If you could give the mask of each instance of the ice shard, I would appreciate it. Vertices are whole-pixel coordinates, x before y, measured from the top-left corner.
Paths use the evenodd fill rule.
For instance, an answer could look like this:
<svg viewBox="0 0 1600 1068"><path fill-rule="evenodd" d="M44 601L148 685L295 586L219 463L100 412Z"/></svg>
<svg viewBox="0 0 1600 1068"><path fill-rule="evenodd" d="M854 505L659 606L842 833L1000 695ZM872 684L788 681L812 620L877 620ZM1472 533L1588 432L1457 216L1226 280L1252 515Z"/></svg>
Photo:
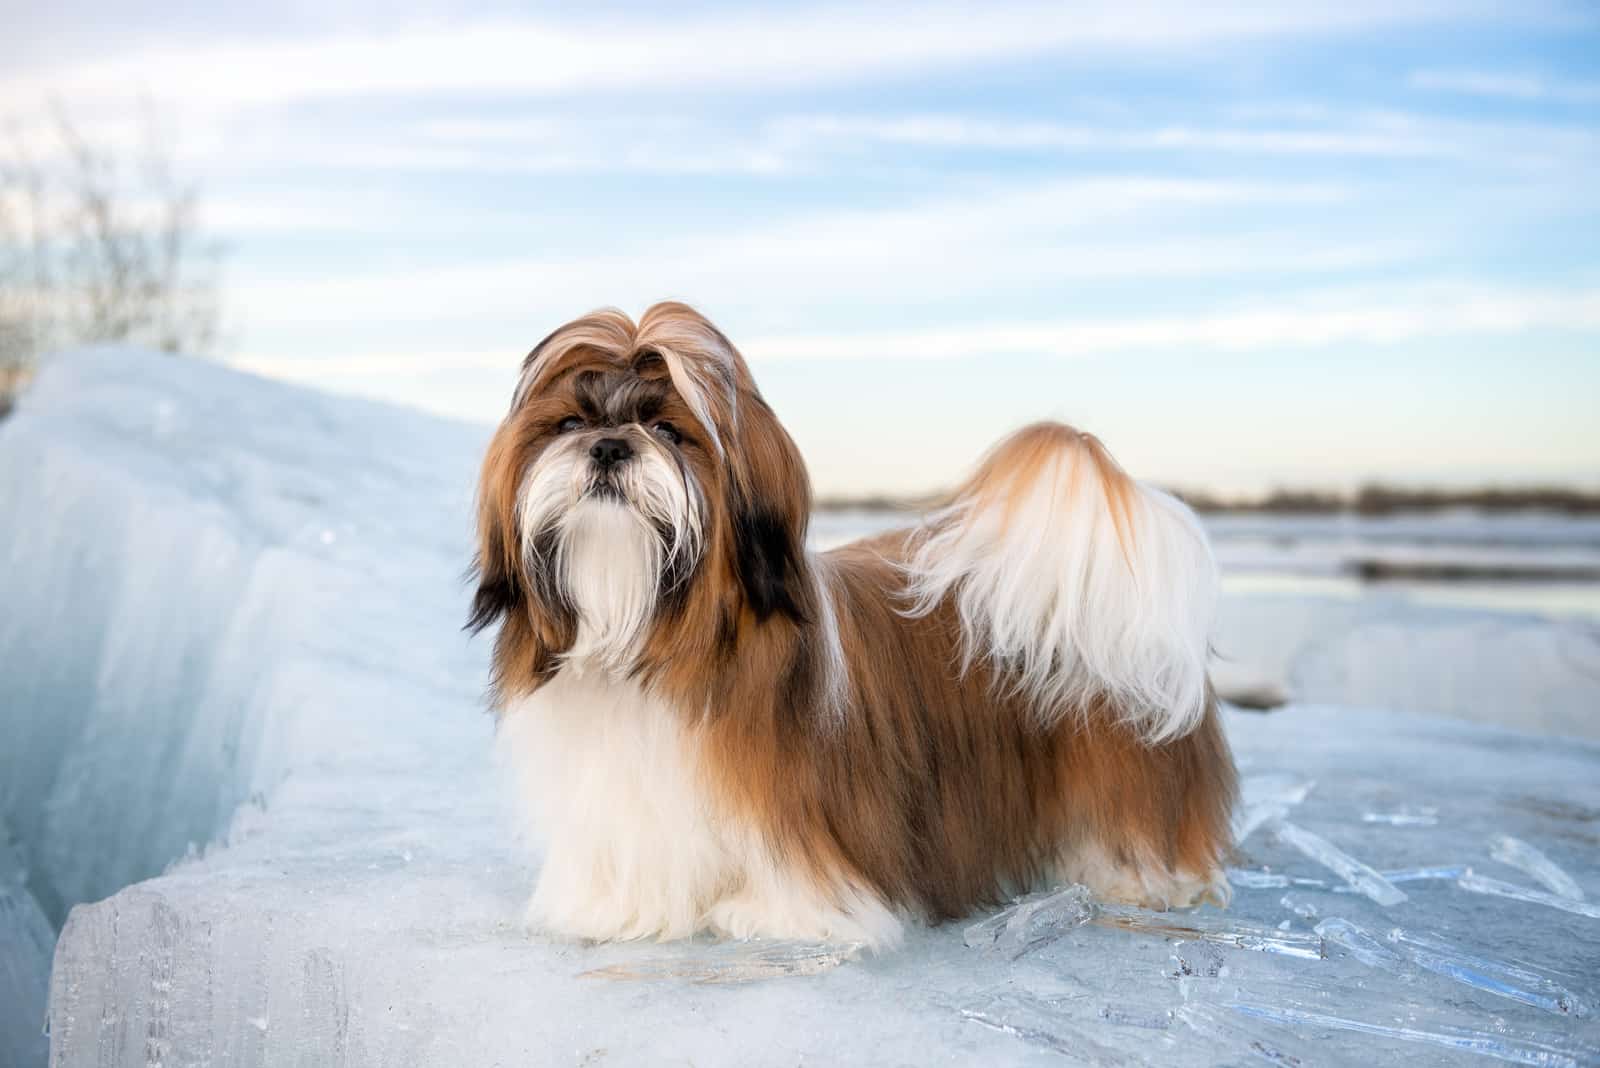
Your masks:
<svg viewBox="0 0 1600 1068"><path fill-rule="evenodd" d="M1285 889L1291 887L1300 887L1326 889L1328 884L1325 880L1265 871L1230 868L1225 871L1230 884L1235 888L1252 889Z"/></svg>
<svg viewBox="0 0 1600 1068"><path fill-rule="evenodd" d="M1234 888L1255 889L1287 888L1292 884L1289 877L1280 873L1231 868L1225 871L1229 882Z"/></svg>
<svg viewBox="0 0 1600 1068"><path fill-rule="evenodd" d="M863 947L857 942L838 945L776 941L751 941L727 943L681 954L653 956L584 971L578 977L617 980L674 980L707 985L743 983L788 977L814 975L858 958Z"/></svg>
<svg viewBox="0 0 1600 1068"><path fill-rule="evenodd" d="M1338 875L1354 888L1381 905L1392 906L1407 900L1407 895L1382 876L1379 872L1341 850L1320 836L1287 821L1280 821L1273 829L1279 838Z"/></svg>
<svg viewBox="0 0 1600 1068"><path fill-rule="evenodd" d="M1492 859L1523 871L1556 895L1574 901L1585 901L1585 893L1566 871L1533 845L1509 835L1499 834L1490 839Z"/></svg>
<svg viewBox="0 0 1600 1068"><path fill-rule="evenodd" d="M1319 914L1319 910L1315 903L1301 895L1291 894L1284 894L1280 901L1281 906L1302 919L1315 919Z"/></svg>
<svg viewBox="0 0 1600 1068"><path fill-rule="evenodd" d="M1340 917L1330 917L1317 924L1315 931L1327 941L1342 947L1359 961L1367 966L1389 972L1409 981L1412 977L1406 961L1392 949L1380 942L1360 926Z"/></svg>
<svg viewBox="0 0 1600 1068"><path fill-rule="evenodd" d="M1014 960L1037 947L1052 941L1068 931L1088 923L1094 916L1095 906L1088 888L1074 884L1058 890L1049 890L1023 896L1001 911L967 927L962 937L967 947L997 951Z"/></svg>
<svg viewBox="0 0 1600 1068"><path fill-rule="evenodd" d="M1235 843L1241 844L1260 828L1273 822L1286 818L1289 813L1289 807L1280 803L1272 802L1260 802L1253 804L1242 804L1235 812L1232 826Z"/></svg>
<svg viewBox="0 0 1600 1068"><path fill-rule="evenodd" d="M1320 959L1325 955L1322 937L1301 932L1289 932L1246 922L1196 913L1160 913L1129 906L1103 904L1092 922L1098 926L1166 937L1186 941L1200 941L1252 951L1310 959Z"/></svg>
<svg viewBox="0 0 1600 1068"><path fill-rule="evenodd" d="M1560 1038L1544 1042L1506 1037L1496 1033L1459 1028L1428 1030L1384 1024L1295 1008L1241 1000L1227 1006L1242 1017L1276 1022L1297 1029L1308 1027L1348 1031L1406 1042L1428 1044L1457 1052L1476 1054L1512 1063L1550 1068L1579 1068L1591 1062L1584 1052L1564 1048Z"/></svg>
<svg viewBox="0 0 1600 1068"><path fill-rule="evenodd" d="M1589 1010L1583 1000L1559 983L1524 966L1474 955L1433 937L1410 933L1395 927L1386 937L1420 967L1470 987L1559 1015L1586 1016Z"/></svg>
<svg viewBox="0 0 1600 1068"><path fill-rule="evenodd" d="M1380 873L1383 878L1392 884L1426 881L1456 881L1469 869L1463 865L1454 865L1385 870ZM1362 893L1357 888L1346 885L1331 887L1333 893Z"/></svg>
<svg viewBox="0 0 1600 1068"><path fill-rule="evenodd" d="M1535 890L1477 874L1470 867L1459 878L1456 885L1462 889L1477 893L1551 907L1594 919L1600 919L1600 906L1588 902L1576 901L1557 895Z"/></svg>

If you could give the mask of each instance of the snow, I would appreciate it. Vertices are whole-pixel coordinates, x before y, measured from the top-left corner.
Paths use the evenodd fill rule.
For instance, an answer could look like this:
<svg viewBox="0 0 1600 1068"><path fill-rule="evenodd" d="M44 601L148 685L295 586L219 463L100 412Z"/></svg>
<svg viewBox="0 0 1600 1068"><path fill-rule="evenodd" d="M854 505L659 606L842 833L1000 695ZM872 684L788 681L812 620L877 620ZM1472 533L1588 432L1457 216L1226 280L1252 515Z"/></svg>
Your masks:
<svg viewBox="0 0 1600 1068"><path fill-rule="evenodd" d="M1249 662L1281 667L1300 703L1270 714L1229 712L1228 729L1247 780L1233 907L1162 916L1059 899L990 922L990 949L958 924L913 932L904 950L885 955L785 944L582 946L529 935L516 925L536 867L507 829L481 701L487 649L461 635L470 496L486 430L262 382L212 367L112 349L57 359L0 434L0 515L7 517L0 602L0 894L0 1063L37 1064L48 923L66 916L48 983L52 1064L151 1063L418 1065L521 1063L1060 1063L1060 1054L1100 1063L1458 1062L1463 1050L1526 1063L1600 1063L1600 923L1589 906L1600 886L1600 746L1393 710L1415 697L1433 713L1491 715L1445 685L1451 663L1491 696L1524 695L1499 718L1540 724L1540 701L1594 704L1593 637L1581 623L1412 605L1251 594L1224 630ZM1370 711L1315 703L1315 692L1356 693L1376 693ZM1360 649L1383 657L1369 679L1350 674ZM1447 661L1413 683L1414 655Z"/></svg>

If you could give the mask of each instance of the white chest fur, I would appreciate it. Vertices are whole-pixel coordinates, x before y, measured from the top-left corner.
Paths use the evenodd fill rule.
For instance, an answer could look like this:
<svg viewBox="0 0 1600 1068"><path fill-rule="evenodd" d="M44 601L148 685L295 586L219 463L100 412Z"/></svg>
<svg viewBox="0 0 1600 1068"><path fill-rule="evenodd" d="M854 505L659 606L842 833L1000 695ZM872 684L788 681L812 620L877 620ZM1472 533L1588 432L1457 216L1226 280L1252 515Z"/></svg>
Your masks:
<svg viewBox="0 0 1600 1068"><path fill-rule="evenodd" d="M570 664L539 691L508 706L500 727L498 748L517 775L520 806L534 837L544 845L544 860L526 918L533 928L589 939L683 938L705 929L735 937L766 936L890 945L900 940L901 923L880 900L837 875L779 865L757 829L716 807L706 786L698 733L680 713L629 680L618 680L595 668L580 672Z"/></svg>
<svg viewBox="0 0 1600 1068"><path fill-rule="evenodd" d="M685 937L697 930L710 903L725 890L733 867L725 824L711 811L702 788L697 743L674 711L627 680L614 680L596 668L583 673L569 665L538 692L508 707L500 732L499 748L514 766L531 832L545 845L544 863L528 915L531 925L588 938Z"/></svg>

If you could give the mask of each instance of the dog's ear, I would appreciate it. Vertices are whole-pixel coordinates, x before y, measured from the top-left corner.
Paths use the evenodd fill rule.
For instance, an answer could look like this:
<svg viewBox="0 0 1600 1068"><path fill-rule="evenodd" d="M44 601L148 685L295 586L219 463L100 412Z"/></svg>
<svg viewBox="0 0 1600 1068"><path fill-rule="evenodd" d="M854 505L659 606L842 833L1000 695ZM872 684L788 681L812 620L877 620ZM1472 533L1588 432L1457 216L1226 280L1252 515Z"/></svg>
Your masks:
<svg viewBox="0 0 1600 1068"><path fill-rule="evenodd" d="M514 539L515 482L512 433L503 424L488 446L480 475L477 502L477 524L478 546L469 574L476 586L466 626L474 634L500 621L521 604L522 596L515 572Z"/></svg>
<svg viewBox="0 0 1600 1068"><path fill-rule="evenodd" d="M808 617L803 605L803 547L784 516L774 511L769 502L745 501L734 516L737 569L748 603L759 621L779 612L803 623Z"/></svg>
<svg viewBox="0 0 1600 1068"><path fill-rule="evenodd" d="M759 621L779 613L801 623L813 618L814 593L805 552L805 541L811 506L810 482L798 450L760 396L747 397L740 454L733 457L729 507L733 526L735 565L747 602Z"/></svg>
<svg viewBox="0 0 1600 1068"><path fill-rule="evenodd" d="M498 622L521 604L521 594L514 578L505 568L499 555L480 552L474 561L468 575L477 583L465 629L475 634Z"/></svg>

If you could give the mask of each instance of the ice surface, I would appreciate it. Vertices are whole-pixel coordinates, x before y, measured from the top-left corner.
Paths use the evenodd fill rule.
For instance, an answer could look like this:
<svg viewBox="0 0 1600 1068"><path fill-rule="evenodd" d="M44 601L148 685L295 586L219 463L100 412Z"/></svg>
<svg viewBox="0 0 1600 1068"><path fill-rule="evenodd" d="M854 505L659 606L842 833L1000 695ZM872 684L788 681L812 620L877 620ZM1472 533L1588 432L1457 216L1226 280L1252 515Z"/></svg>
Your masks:
<svg viewBox="0 0 1600 1068"><path fill-rule="evenodd" d="M1240 781L1240 802L1246 806L1261 804L1272 804L1289 807L1301 804L1315 787L1315 780L1290 773L1278 772L1244 774Z"/></svg>
<svg viewBox="0 0 1600 1068"><path fill-rule="evenodd" d="M1367 812L1362 815L1363 822L1382 823L1394 826L1435 826L1438 822L1438 808L1433 806L1405 807L1397 811Z"/></svg>
<svg viewBox="0 0 1600 1068"><path fill-rule="evenodd" d="M1272 828L1278 837L1339 876L1355 889L1381 905L1390 906L1399 904L1407 900L1407 896L1374 869L1341 850L1323 837L1287 821L1281 821Z"/></svg>
<svg viewBox="0 0 1600 1068"><path fill-rule="evenodd" d="M364 816L421 769L479 776L482 763L461 747L487 744L488 724L473 711L482 689L483 655L459 633L462 566L475 460L487 431L265 382L207 364L109 348L60 357L40 376L24 405L0 426L0 833L10 830L23 887L49 923L43 957L10 956L7 966L34 968L33 983L45 991L53 930L73 904L106 896L230 834L254 834L264 799L286 811L293 793L348 795L349 820L323 803L327 828L353 837L382 827ZM13 999L0 1001L9 1028Z"/></svg>
<svg viewBox="0 0 1600 1068"><path fill-rule="evenodd" d="M331 713L332 689L391 666L375 659L362 635L373 626L428 634L406 651L428 662L399 675L468 695L482 685L438 670L449 657L463 670L481 661L462 640L415 628L424 613L459 614L459 561L447 570L445 553L461 551L476 451L486 431L270 383L196 361L159 360L128 350L100 349L60 358L41 374L25 405L0 427L0 606L0 710L7 745L0 746L0 817L20 842L31 890L56 924L74 902L105 896L220 836L242 802L272 790L296 762L328 753L349 720Z"/></svg>
<svg viewBox="0 0 1600 1068"><path fill-rule="evenodd" d="M1228 1008L1192 1001L1180 1007L1176 1014L1191 1030L1222 1047L1247 1053L1252 1060L1293 1068L1317 1064L1321 1051L1297 1035L1256 1025L1255 1021Z"/></svg>
<svg viewBox="0 0 1600 1068"><path fill-rule="evenodd" d="M19 880L20 872L4 840L0 837L0 1064L42 1064L47 1051L45 1034L47 979L55 934L39 906Z"/></svg>
<svg viewBox="0 0 1600 1068"><path fill-rule="evenodd" d="M1500 834L1491 839L1491 856L1497 861L1517 868L1531 876L1556 895L1576 901L1584 901L1585 893L1578 885L1562 868L1534 846L1510 835Z"/></svg>
<svg viewBox="0 0 1600 1068"><path fill-rule="evenodd" d="M479 713L486 648L461 636L472 483L484 431L246 379L216 367L107 352L57 362L0 433L0 602L24 613L0 613L0 738L0 817L16 836L21 882L49 918L144 874L157 876L70 911L49 981L50 1042L59 1068L107 1064L337 1065L892 1063L1398 1063L1414 1068L1460 1064L1463 1050L1544 1058L1524 1063L1597 1063L1595 1017L1558 1014L1413 966L1411 978L1367 964L1325 932L1326 957L1260 951L1273 943L1310 948L1318 937L1280 903L1285 892L1366 931L1403 930L1546 977L1592 1007L1597 925L1513 885L1520 901L1481 891L1481 876L1408 881L1411 899L1389 907L1325 886L1325 872L1286 840L1258 831L1241 844L1237 870L1285 877L1286 886L1236 884L1232 906L1069 926L1016 959L964 945L966 922L910 931L902 950L841 962L801 947L586 945L526 934L518 922L538 862L515 849L492 779L489 718ZM1255 798L1380 872L1418 871L1483 860L1492 833L1538 843L1583 887L1600 879L1600 750L1592 744L1396 713L1405 684L1391 684L1381 710L1295 705L1267 715L1229 713L1225 726ZM1500 655L1472 654L1507 635L1503 619L1449 614L1450 641L1402 639L1383 667L1397 673L1408 655L1440 656L1431 686L1459 667L1488 697L1520 692L1526 705L1569 700L1588 645L1513 644ZM1433 805L1449 816L1430 828L1363 822L1362 814ZM35 918L33 962L20 955L23 986L43 983ZM1549 671L1553 680L1484 682L1485 672ZM696 982L710 970L747 978L752 953L763 981ZM37 1044L37 1015L24 1011L22 1031L0 1031ZM1295 804L1287 787L1316 781ZM194 856L159 874L194 841Z"/></svg>
<svg viewBox="0 0 1600 1068"><path fill-rule="evenodd" d="M1024 994L1005 994L982 998L959 1009L960 1015L967 1020L1018 1038L1025 1042L1071 1058L1080 1063L1098 1066L1119 1066L1144 1062L1103 1044L1094 1029L1079 1021L1076 1014L1048 1001Z"/></svg>

